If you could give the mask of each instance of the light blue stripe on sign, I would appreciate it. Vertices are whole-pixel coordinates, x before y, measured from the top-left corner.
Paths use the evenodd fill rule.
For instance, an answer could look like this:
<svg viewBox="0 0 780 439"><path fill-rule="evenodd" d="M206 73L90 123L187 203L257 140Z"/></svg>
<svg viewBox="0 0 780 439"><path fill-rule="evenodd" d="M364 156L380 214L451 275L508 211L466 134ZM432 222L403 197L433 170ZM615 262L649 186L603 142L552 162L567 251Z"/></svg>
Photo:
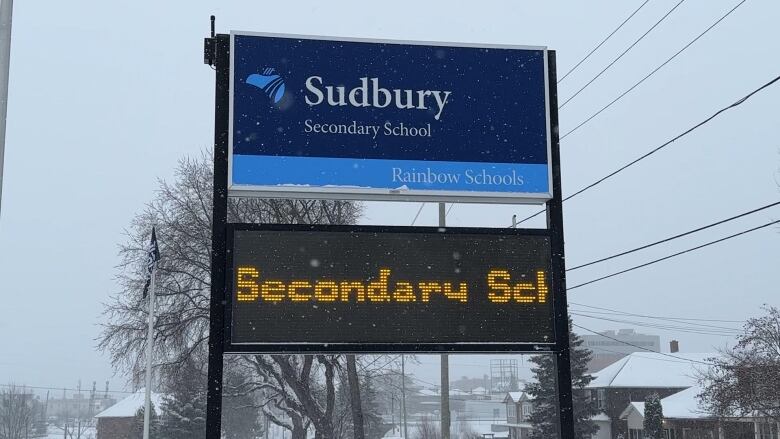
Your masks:
<svg viewBox="0 0 780 439"><path fill-rule="evenodd" d="M378 189L393 189L442 190L484 192L515 192L544 194L549 192L547 164L525 164L399 160L275 156L233 155L232 170L232 184L266 186L304 185L310 187L354 187Z"/></svg>

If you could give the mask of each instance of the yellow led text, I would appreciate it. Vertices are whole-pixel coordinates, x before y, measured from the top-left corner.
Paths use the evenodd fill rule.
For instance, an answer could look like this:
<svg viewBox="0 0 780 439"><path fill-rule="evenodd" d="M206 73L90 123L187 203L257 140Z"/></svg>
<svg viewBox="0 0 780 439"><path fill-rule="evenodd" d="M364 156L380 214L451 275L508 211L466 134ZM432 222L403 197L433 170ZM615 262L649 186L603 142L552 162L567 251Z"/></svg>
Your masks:
<svg viewBox="0 0 780 439"><path fill-rule="evenodd" d="M487 280L489 288L488 294L488 298L491 302L498 303L506 303L512 301L519 303L546 303L548 296L549 289L546 283L545 274L544 270L535 272L536 282L521 282L512 284L510 274L507 270L499 269L493 269L488 273Z"/></svg>
<svg viewBox="0 0 780 439"><path fill-rule="evenodd" d="M323 302L430 302L432 297L438 296L447 300L459 302L468 302L468 285L464 283L430 281L412 282L401 280L391 282L391 268L381 268L375 280L368 282L357 280L338 281L327 279L313 281L301 280L292 280L287 282L276 280L261 280L259 269L249 266L238 266L236 272L236 297L238 302L249 302L258 301L279 302L287 300L294 302L306 302L310 301Z"/></svg>

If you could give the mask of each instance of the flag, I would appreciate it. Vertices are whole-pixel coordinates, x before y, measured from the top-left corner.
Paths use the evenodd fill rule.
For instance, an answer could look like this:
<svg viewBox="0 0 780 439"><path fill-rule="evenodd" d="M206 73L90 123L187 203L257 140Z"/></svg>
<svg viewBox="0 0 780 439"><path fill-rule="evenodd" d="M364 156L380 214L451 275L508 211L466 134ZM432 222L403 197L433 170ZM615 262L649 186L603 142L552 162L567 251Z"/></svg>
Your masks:
<svg viewBox="0 0 780 439"><path fill-rule="evenodd" d="M151 283L151 278L154 267L160 259L160 255L157 241L156 236L155 228L153 227L152 231L151 238L147 251L147 277L143 292L143 296L144 300L147 297L149 288Z"/></svg>

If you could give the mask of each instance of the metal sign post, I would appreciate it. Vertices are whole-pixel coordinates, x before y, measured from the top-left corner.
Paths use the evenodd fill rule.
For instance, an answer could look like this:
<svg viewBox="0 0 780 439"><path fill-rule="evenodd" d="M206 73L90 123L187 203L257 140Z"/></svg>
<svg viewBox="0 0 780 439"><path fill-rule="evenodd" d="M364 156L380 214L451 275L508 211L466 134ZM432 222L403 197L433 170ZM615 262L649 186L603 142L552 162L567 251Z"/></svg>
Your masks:
<svg viewBox="0 0 780 439"><path fill-rule="evenodd" d="M549 65L549 103L552 139L551 162L552 166L553 198L546 203L547 211L547 225L551 238L553 279L555 279L552 292L556 326L557 344L555 349L558 393L561 432L559 436L564 439L574 438L574 425L569 335L567 293L566 289L564 235L562 205L561 172L559 134L556 63L556 55L555 51L550 51L548 59Z"/></svg>
<svg viewBox="0 0 780 439"><path fill-rule="evenodd" d="M217 35L206 41L207 50L211 46L216 72L215 99L214 168L212 222L211 296L210 301L210 317L209 338L207 412L206 435L207 439L221 439L223 366L224 343L225 289L227 214L228 193L227 188L228 174L227 165L228 161L229 99L230 51L229 37L225 35Z"/></svg>
<svg viewBox="0 0 780 439"><path fill-rule="evenodd" d="M306 232L304 226L245 225L227 224L227 205L229 196L256 195L283 197L283 198L294 197L325 198L358 199L364 199L371 198L383 191L392 195L384 189L378 188L365 188L353 191L340 189L335 196L331 187L309 190L303 186L297 186L293 191L288 187L277 190L267 185L258 192L249 191L241 193L241 188L237 187L229 168L231 164L235 166L236 162L231 161L236 153L235 149L231 151L231 136L235 137L236 133L243 135L242 140L248 145L255 141L254 134L243 131L236 131L235 121L231 117L231 110L233 103L231 93L235 93L235 72L231 70L232 64L231 50L235 50L235 35L212 35L212 38L206 39L205 53L204 57L207 63L214 66L216 71L215 116L215 138L214 161L214 185L212 254L211 269L212 279L210 313L211 318L210 325L209 352L208 388L207 409L207 439L218 439L221 435L223 367L223 356L227 353L272 353L276 352L295 353L304 353L326 352L326 351L379 353L384 352L426 352L431 353L464 352L488 352L492 349L504 352L533 352L538 353L547 352L555 355L555 362L557 370L558 384L558 395L560 414L561 438L568 439L574 439L571 378L569 344L568 346L569 335L565 281L565 273L562 204L561 198L560 163L558 131L557 96L555 66L555 52L543 49L544 61L544 76L541 80L543 85L543 90L540 95L544 95L544 101L541 108L544 114L541 120L545 120L546 128L538 132L544 139L543 145L546 145L539 151L547 151L542 162L531 163L542 165L538 167L532 167L527 169L536 169L541 172L536 176L543 176L538 181L549 181L549 185L538 186L536 194L522 191L515 193L508 191L502 194L496 185L491 188L494 192L486 194L475 191L463 193L462 189L455 186L442 189L441 188L426 192L425 187L419 186L419 198L406 196L396 197L395 200L424 199L440 201L478 201L480 195L485 195L485 202L502 203L511 202L518 203L547 201L547 229L531 231L512 228L500 231L488 229L441 229L442 236L451 236L444 247L440 247L447 249L446 245L457 245L459 239L471 232L478 234L506 234L507 239L525 234L541 236L546 240L546 251L549 270L545 269L543 277L537 278L537 284L546 283L549 275L549 291L545 291L552 302L551 308L546 308L551 316L548 321L550 328L549 336L544 340L526 338L519 342L517 340L501 339L494 344L485 345L484 341L490 341L484 333L473 339L474 343L469 345L469 340L461 340L456 337L445 340L438 340L431 336L426 343L417 343L408 340L400 343L393 343L392 339L368 338L364 340L356 338L351 339L340 345L337 339L334 344L333 334L338 334L337 330L327 335L321 330L318 335L319 339L306 340L307 332L299 332L294 340L286 338L284 334L277 334L275 339L255 339L256 334L246 329L242 332L234 332L242 330L241 322L233 319L250 314L253 319L258 318L268 319L273 317L251 308L244 307L239 309L234 306L239 297L249 303L253 301L271 300L284 301L284 296L292 299L292 295L296 295L295 290L291 293L289 289L295 283L296 287L311 285L312 289L311 294L312 300L316 299L315 284L317 279L324 279L319 286L320 299L333 301L334 288L337 280L347 282L351 280L358 284L365 282L361 287L365 289L371 288L367 282L376 282L378 277L382 282L385 277L389 276L388 272L382 272L376 260L373 267L378 271L378 276L359 272L354 263L347 257L342 260L336 260L332 266L341 266L341 271L329 273L330 278L315 278L311 271L304 270L297 272L290 271L288 278L279 277L285 281L280 280L276 281L276 288L280 288L284 282L288 282L286 293L282 294L277 290L263 289L263 287L256 283L261 281L254 277L253 264L269 264L268 260L247 258L241 259L245 254L250 256L251 252L242 251L240 246L254 245L249 242L253 239L273 239L273 237L266 236L262 237L252 237L252 231L275 231L281 233L297 233L297 235L289 235L284 239L302 239ZM284 85L272 70L261 69L257 74L253 73L242 79L247 83L258 90L244 89L259 92L256 99L262 99L266 109L269 101L275 103L282 103L285 92ZM369 233L364 234L366 241L362 242L363 246L357 245L350 246L342 243L347 240L333 240L334 245L344 245L345 251L334 252L333 255L349 255L351 250L356 256L360 254L353 248L362 248L368 252L362 255L366 258L372 257L371 248L375 246L390 245L382 239L387 239L389 234L405 232L414 233L424 233L424 230L416 228L408 228L413 230L404 231L396 229L386 228L388 230L379 230L383 227L377 227L372 232L376 235L372 238L367 237ZM429 52L435 58L440 55L446 59L447 55L447 49L452 48L445 44L436 43L429 46L433 48ZM362 93L358 87L347 99L351 99L356 103L366 104L357 107L369 106L365 99L367 88ZM440 296L446 296L441 303L447 303L447 299L458 298L452 291L446 290L455 295L451 297L443 292L445 283L451 281L442 277L442 279L433 279L439 287ZM418 291L414 292L416 298L420 298L425 294L433 292L437 287L426 283L426 287L420 286ZM401 43L382 41L374 44L384 45L386 49L394 44L399 45L410 44L422 47L413 50L426 50L423 46L429 43ZM245 168L239 177L249 179L245 181L261 181L254 179L258 176L249 168ZM338 227L334 228L310 227L312 233L321 233L339 232ZM336 305L348 307L352 296L347 295L347 300L343 300L343 295L339 292L339 304L331 303L331 312ZM353 239L360 241L361 231L367 231L371 226L363 229L356 228L346 235L353 235ZM428 113L423 112L413 113L417 116L434 118L437 122L439 113L429 111ZM510 159L505 161L509 162L489 169L499 169L499 172L505 172L513 166ZM301 37L299 42L286 47L293 47L297 44L302 47L317 39ZM491 267L483 266L475 263L468 268L478 271L478 275ZM517 148L523 149L524 142L520 141L512 147L512 154L517 154L519 158L523 152L517 152ZM475 277L474 271L467 276L464 272L463 277L467 282L477 282L479 276ZM444 104L443 91L447 89L442 86L439 91L439 109L440 113ZM426 90L417 90L422 94L416 95L414 89L408 96L434 96L434 90L426 95ZM280 113L269 112L271 117L279 119L287 110L271 109ZM496 105L503 105L499 95L486 97ZM451 102L452 106L448 108L457 114L458 97L456 95ZM487 53L493 50L511 50L512 48L508 46L501 48L484 48L479 50ZM385 117L382 112L385 107L367 111L377 111L370 117ZM258 118L253 124L247 124L247 120L242 122L248 127L263 125L262 119ZM332 118L338 109L329 109L324 113L318 113ZM276 291L276 296L264 296L257 291ZM485 306L484 298L475 300L474 306ZM306 72L299 72L288 76L288 81L294 81L295 74L310 75ZM353 157L352 166L360 166L360 157ZM413 284L414 279L403 279L403 283L408 284L410 289ZM490 165L485 165L480 175L487 175ZM500 111L512 113L510 108L512 100L508 100L508 107ZM392 145L398 144L391 142L383 147L388 151L392 151ZM461 108L465 113L461 116L465 118L469 111L469 107L465 106ZM295 300L291 300L290 306L295 306L293 302L303 300L300 296L295 296ZM281 132L293 125L289 125L289 120L287 125L284 129L279 125L274 125L275 129L281 128ZM432 301L424 305L430 309L436 309ZM353 43L368 44L372 43L354 39ZM260 335L269 337L273 336L272 330ZM249 161L256 160L263 163L267 158L253 158ZM381 306L394 307L403 306L403 304L390 304ZM306 96L297 96L299 106ZM486 119L490 119L492 113L488 114L479 113ZM518 179L508 179L507 184L517 183ZM471 255L472 260L480 260L479 254ZM371 81L366 77L363 83L366 88ZM511 255L512 251L505 248L502 254ZM295 110L306 114L307 109L303 107ZM518 287L518 291L530 289L523 283L523 287ZM460 84L456 81L447 83L454 87ZM288 82L286 87L291 88L298 87L298 84L292 85ZM310 100L316 98L317 93L307 96ZM536 87L540 86L538 77L533 83ZM285 275L285 272L276 272L277 277ZM514 268L523 265L515 263L520 259L515 259ZM279 270L285 264L278 263L279 267L272 267ZM302 121L298 128L302 129L306 124ZM346 45L349 41L342 40L339 44ZM527 298L523 298L516 301L525 303ZM435 244L431 254L435 259ZM405 94L405 91L398 91L399 96ZM252 112L242 110L242 114L248 114ZM413 271L405 275L414 277ZM370 308L363 305L362 312ZM364 51L373 49L361 46ZM355 118L354 113L348 113L351 118ZM321 162L329 167L331 162ZM392 196L386 197L382 195L383 199L392 199ZM364 332L366 337L370 337L370 332ZM433 242L438 238L427 237ZM452 172L460 172L458 166ZM446 262L441 262L439 266L446 266ZM415 241L411 238L407 238L409 243ZM479 305L478 300L483 300L483 305ZM471 166L472 162L465 162L467 166ZM261 174L265 169L257 169ZM542 288L537 286L537 294ZM385 92L376 92L383 96ZM420 106L429 105L420 102ZM344 163L336 165L338 169ZM420 312L421 308L417 308L415 312ZM244 154L251 149L244 149ZM515 168L516 173L522 168ZM399 103L398 109L403 110ZM462 93L460 99L465 99ZM247 163L237 163L242 166ZM445 274L445 269L439 272ZM304 308L289 308L293 310ZM335 277L340 274L343 278ZM317 75L311 74L309 78ZM540 94L538 89L534 92ZM455 254L450 250L450 255ZM256 104L262 100L256 100ZM387 166L384 162L381 166ZM347 175L336 173L335 175ZM282 249L281 245L276 248ZM243 264L238 267L237 263ZM290 38L288 35L283 38ZM459 126L452 129L459 129ZM273 154L264 157L271 157ZM343 69L343 64L339 68ZM386 102L382 101L382 106ZM335 107L345 107L337 105ZM491 160L496 160L494 156ZM349 196L350 192L354 196ZM301 266L301 264L291 266ZM249 328L247 325L242 327ZM300 173L295 175L304 175ZM403 302L398 300L394 302ZM274 68L282 68L277 66ZM232 183L233 187L229 187ZM353 226L345 226L348 228ZM345 229L342 231L350 231ZM433 235L433 231L429 231ZM262 241L266 243L270 241Z"/></svg>

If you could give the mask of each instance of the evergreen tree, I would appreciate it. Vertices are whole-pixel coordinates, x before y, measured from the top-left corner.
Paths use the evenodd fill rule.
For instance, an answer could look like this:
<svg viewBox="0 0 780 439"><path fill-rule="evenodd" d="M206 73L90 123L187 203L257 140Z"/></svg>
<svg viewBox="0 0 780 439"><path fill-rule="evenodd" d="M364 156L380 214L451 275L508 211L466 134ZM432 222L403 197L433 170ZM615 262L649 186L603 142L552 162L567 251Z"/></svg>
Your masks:
<svg viewBox="0 0 780 439"><path fill-rule="evenodd" d="M167 439L196 439L205 437L206 415L206 406L205 393L199 392L193 392L190 399L181 394L165 397L161 407L163 416L160 425L161 436Z"/></svg>
<svg viewBox="0 0 780 439"><path fill-rule="evenodd" d="M206 373L196 365L196 360L188 360L180 368L178 374L171 376L161 406L161 420L160 425L161 437L168 439L194 439L205 438L206 396Z"/></svg>
<svg viewBox="0 0 780 439"><path fill-rule="evenodd" d="M533 398L533 411L530 417L530 421L534 428L531 434L531 439L557 439L560 420L558 406L555 361L554 355L547 354L534 356L529 360L536 365L532 370L536 380L525 389ZM598 427L590 419L599 412L595 402L589 396L586 386L592 381L593 377L587 373L587 366L591 356L591 351L584 347L582 339L571 330L572 322L569 317L570 338L569 342L573 396L574 437L578 439L588 439L598 431Z"/></svg>
<svg viewBox="0 0 780 439"><path fill-rule="evenodd" d="M664 439L663 422L663 414L662 407L658 393L653 393L645 398L644 421L643 425L645 437L651 439Z"/></svg>

